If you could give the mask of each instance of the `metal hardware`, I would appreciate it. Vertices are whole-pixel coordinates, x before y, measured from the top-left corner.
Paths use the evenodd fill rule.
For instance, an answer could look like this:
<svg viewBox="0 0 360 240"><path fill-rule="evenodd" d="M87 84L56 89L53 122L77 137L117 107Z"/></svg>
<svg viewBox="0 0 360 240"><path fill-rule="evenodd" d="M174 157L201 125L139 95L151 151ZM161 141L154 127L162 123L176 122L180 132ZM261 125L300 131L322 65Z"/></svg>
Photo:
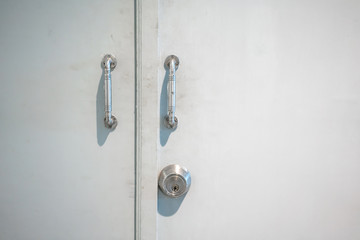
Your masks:
<svg viewBox="0 0 360 240"><path fill-rule="evenodd" d="M165 66L169 71L169 75L167 92L168 96L168 112L164 119L165 126L170 129L176 129L178 124L178 120L176 116L175 117L176 89L176 78L175 73L178 68L180 62L179 61L178 57L174 55L171 55L166 58L165 62Z"/></svg>
<svg viewBox="0 0 360 240"><path fill-rule="evenodd" d="M106 54L108 55L105 55L102 61L102 65L104 68L104 80L105 100L105 116L104 120L105 126L106 127L112 130L116 129L117 123L117 119L112 114L112 89L111 72L116 66L117 65L117 61L115 57L110 54Z"/></svg>
<svg viewBox="0 0 360 240"><path fill-rule="evenodd" d="M188 192L191 184L191 176L187 169L176 164L172 165L170 165L164 168L160 173L158 181L158 184L162 192L167 196L172 198L176 198L181 196Z"/></svg>

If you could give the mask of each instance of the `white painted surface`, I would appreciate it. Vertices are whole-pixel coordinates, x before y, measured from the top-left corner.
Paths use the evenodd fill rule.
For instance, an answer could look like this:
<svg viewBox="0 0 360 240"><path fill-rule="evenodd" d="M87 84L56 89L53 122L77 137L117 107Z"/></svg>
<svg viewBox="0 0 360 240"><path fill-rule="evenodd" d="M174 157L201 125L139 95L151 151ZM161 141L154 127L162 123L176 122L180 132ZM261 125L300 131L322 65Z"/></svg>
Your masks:
<svg viewBox="0 0 360 240"><path fill-rule="evenodd" d="M180 66L177 72L177 116L179 120L178 130L170 134L165 128L160 128L158 171L169 164L177 163L188 168L192 175L192 186L186 197L177 201L165 199L160 193L158 207L158 240L214 239L272 239L276 240L301 239L342 239L355 240L360 238L360 75L359 65L360 60L360 1L260 1L160 1L159 5L159 41L161 60L165 59L168 54L176 54L180 59ZM161 61L159 68L160 74L159 93L161 117L166 113L166 86L162 85L165 74Z"/></svg>
<svg viewBox="0 0 360 240"><path fill-rule="evenodd" d="M158 0L136 0L136 89L136 149L136 230L136 239L147 240L155 240L157 235L157 153L158 115L158 109L157 102L158 96L157 85L159 57L158 52Z"/></svg>
<svg viewBox="0 0 360 240"><path fill-rule="evenodd" d="M134 54L134 3L130 1L35 1L0 1L0 77L1 81L0 96L0 239L77 239L133 239L134 231ZM119 122L117 129L110 134L103 126L104 108L102 73L100 62L105 52L117 56L118 66L113 72L113 111Z"/></svg>

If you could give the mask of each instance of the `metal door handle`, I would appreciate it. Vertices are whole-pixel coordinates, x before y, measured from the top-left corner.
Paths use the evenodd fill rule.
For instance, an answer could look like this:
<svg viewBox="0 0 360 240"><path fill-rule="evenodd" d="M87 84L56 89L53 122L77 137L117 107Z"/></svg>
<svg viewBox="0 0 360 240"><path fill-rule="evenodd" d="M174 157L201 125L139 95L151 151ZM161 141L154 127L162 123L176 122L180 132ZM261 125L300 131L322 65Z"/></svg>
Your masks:
<svg viewBox="0 0 360 240"><path fill-rule="evenodd" d="M111 75L111 71L116 67L117 63L116 58L110 54L106 54L108 55L105 55L102 61L102 64L104 68L104 80L105 100L105 116L104 120L105 126L106 127L112 130L116 129L117 123L117 119L112 114L112 88Z"/></svg>
<svg viewBox="0 0 360 240"><path fill-rule="evenodd" d="M168 99L168 112L164 120L165 126L170 129L176 129L178 124L178 120L176 116L175 117L175 112L176 90L176 78L175 73L178 68L179 64L179 60L178 57L174 55L171 55L166 58L165 62L165 66L169 71L169 76L167 89Z"/></svg>

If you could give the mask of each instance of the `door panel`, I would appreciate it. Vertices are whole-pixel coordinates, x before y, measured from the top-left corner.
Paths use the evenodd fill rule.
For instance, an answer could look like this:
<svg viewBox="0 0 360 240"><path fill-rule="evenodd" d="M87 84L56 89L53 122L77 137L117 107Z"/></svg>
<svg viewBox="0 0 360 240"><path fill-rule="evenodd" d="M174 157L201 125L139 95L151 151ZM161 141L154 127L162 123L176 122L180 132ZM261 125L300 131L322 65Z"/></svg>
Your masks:
<svg viewBox="0 0 360 240"><path fill-rule="evenodd" d="M159 171L167 165L176 163L185 166L192 174L192 185L187 195L180 199L167 199L159 192L158 217L158 236L160 240L173 239L351 239L360 239L360 161L360 74L358 67L360 52L360 5L358 1L159 1L159 43L161 60L173 53L180 58L180 65L177 71L177 103L176 114L179 120L178 128L172 133L161 124L159 138ZM166 112L166 84L167 76L161 62L160 70L161 82L159 92L161 119Z"/></svg>
<svg viewBox="0 0 360 240"><path fill-rule="evenodd" d="M0 151L0 239L132 239L134 234L134 62L134 4L130 1L76 1L18 1L1 1L0 6L0 77L2 85L0 89L1 126ZM104 127L104 106L103 71L100 65L103 55L107 53L113 54L117 57L118 65L112 73L113 89L113 113L117 118L119 123L115 131L111 132Z"/></svg>

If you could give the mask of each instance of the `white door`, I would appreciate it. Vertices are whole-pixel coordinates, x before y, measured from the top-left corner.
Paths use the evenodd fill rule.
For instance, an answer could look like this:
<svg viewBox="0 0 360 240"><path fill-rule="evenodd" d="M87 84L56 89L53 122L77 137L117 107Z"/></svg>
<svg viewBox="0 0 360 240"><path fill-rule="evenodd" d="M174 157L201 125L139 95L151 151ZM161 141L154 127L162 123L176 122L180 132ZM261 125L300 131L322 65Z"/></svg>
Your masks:
<svg viewBox="0 0 360 240"><path fill-rule="evenodd" d="M45 0L27 1L0 1L0 110L0 239L45 239L87 239L134 239L134 41L134 2L125 0L113 1L49 1ZM104 74L101 65L102 57L107 53L115 55L117 59L117 66L112 72L113 113L118 121L118 127L111 133L104 125Z"/></svg>
<svg viewBox="0 0 360 240"><path fill-rule="evenodd" d="M267 1L167 1L159 0L159 49L160 55L158 89L150 87L147 91L158 90L159 131L157 136L158 150L158 171L170 164L178 164L188 168L192 177L192 185L187 195L179 199L171 199L158 192L158 240L213 239L272 239L276 240L301 239L342 239L355 240L360 238L360 75L359 65L360 60L360 1L279 1L275 0ZM181 64L176 72L176 115L180 124L174 132L164 128L162 119L166 113L166 87L168 78L163 65L166 57L171 54L178 55Z"/></svg>

